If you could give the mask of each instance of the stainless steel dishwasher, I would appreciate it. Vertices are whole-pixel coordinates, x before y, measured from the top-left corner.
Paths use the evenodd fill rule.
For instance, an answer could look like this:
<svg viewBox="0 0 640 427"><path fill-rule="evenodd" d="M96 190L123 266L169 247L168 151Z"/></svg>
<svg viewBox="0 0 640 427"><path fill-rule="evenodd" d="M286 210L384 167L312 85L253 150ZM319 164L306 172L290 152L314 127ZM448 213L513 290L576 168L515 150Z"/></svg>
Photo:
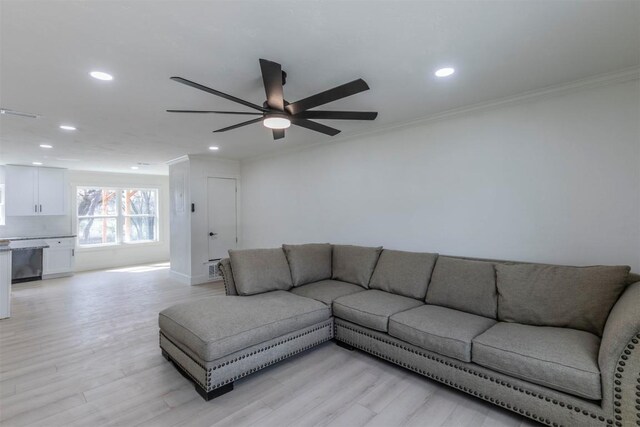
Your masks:
<svg viewBox="0 0 640 427"><path fill-rule="evenodd" d="M43 248L27 248L23 249L17 248L12 249L12 283L18 283L37 280L41 280L42 276L43 262Z"/></svg>

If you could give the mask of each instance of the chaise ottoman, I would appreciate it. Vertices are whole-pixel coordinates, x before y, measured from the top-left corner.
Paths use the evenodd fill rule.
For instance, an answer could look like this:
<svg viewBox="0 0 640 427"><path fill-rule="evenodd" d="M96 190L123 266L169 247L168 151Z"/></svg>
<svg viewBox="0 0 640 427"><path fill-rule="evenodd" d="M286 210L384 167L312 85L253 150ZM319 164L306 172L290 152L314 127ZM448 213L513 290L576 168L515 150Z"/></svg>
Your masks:
<svg viewBox="0 0 640 427"><path fill-rule="evenodd" d="M159 316L160 344L163 356L174 363L183 374L194 381L196 390L206 401L232 390L234 381L258 370L333 338L333 321L330 307L318 301L296 295L286 291L273 291L249 296L229 296L211 297L172 306L162 311Z"/></svg>

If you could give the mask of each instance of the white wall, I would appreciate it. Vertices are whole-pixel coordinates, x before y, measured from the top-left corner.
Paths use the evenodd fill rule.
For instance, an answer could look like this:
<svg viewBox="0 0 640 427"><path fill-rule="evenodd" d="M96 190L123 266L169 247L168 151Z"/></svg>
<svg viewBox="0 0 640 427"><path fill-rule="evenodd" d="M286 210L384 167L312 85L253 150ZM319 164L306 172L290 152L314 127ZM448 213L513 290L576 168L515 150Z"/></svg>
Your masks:
<svg viewBox="0 0 640 427"><path fill-rule="evenodd" d="M69 170L72 195L75 195L75 187L80 186L99 186L116 187L135 186L155 188L159 188L158 222L159 238L158 242L95 248L76 248L76 271L81 271L132 265L147 263L168 261L169 257L169 181L167 176L94 172ZM71 209L75 209L75 201L72 196ZM72 226L75 234L76 221L72 221Z"/></svg>
<svg viewBox="0 0 640 427"><path fill-rule="evenodd" d="M238 180L238 194L241 194L240 185L240 166L238 161L212 158L208 156L189 156L170 165L171 197L171 272L174 277L186 283L193 284L209 282L208 267L209 263L208 208L207 179L211 177L234 178ZM183 212L178 212L175 206L175 192L179 174L184 176L185 188L184 196L185 208ZM190 212L192 202L195 206L195 212Z"/></svg>
<svg viewBox="0 0 640 427"><path fill-rule="evenodd" d="M190 190L189 161L186 156L183 160L169 165L170 197L170 255L171 273L177 278L185 282L189 281L191 274L191 223L190 200Z"/></svg>
<svg viewBox="0 0 640 427"><path fill-rule="evenodd" d="M272 247L287 242L324 242L378 245L398 249L432 251L447 254L569 264L630 264L635 272L640 271L640 88L638 80L611 84L560 95L533 98L528 101L391 130L367 136L312 146L304 150L242 162L243 197L242 247Z"/></svg>

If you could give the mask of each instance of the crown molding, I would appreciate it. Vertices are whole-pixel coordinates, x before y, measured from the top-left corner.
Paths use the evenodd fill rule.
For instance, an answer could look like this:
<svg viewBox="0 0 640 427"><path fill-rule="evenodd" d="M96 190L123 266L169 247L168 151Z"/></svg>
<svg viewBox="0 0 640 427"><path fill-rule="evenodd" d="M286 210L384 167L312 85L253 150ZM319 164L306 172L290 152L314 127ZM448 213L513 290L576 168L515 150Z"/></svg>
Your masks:
<svg viewBox="0 0 640 427"><path fill-rule="evenodd" d="M189 156L187 155L182 155L182 156L169 160L164 163L167 165L171 165L189 160Z"/></svg>
<svg viewBox="0 0 640 427"><path fill-rule="evenodd" d="M563 95L583 90L640 79L640 66L635 66L612 72L593 76L561 84L523 92L516 95L495 99L483 102L447 110L426 116L399 123L392 124L371 130L346 134L328 141L322 141L311 144L245 158L240 160L241 165L246 162L250 162L306 150L321 145L333 144L345 141L383 133L402 128L407 128L447 119L481 111L494 109L510 105L515 105L555 96Z"/></svg>

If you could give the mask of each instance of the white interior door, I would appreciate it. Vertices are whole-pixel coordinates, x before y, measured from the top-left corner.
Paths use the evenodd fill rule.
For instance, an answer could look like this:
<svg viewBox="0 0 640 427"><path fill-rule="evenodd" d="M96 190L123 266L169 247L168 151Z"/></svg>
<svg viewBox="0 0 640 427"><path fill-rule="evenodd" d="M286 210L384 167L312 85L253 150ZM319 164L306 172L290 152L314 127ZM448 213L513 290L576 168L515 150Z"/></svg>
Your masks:
<svg viewBox="0 0 640 427"><path fill-rule="evenodd" d="M208 178L208 210L209 260L228 257L228 249L235 249L237 245L237 231L236 180L227 178Z"/></svg>

